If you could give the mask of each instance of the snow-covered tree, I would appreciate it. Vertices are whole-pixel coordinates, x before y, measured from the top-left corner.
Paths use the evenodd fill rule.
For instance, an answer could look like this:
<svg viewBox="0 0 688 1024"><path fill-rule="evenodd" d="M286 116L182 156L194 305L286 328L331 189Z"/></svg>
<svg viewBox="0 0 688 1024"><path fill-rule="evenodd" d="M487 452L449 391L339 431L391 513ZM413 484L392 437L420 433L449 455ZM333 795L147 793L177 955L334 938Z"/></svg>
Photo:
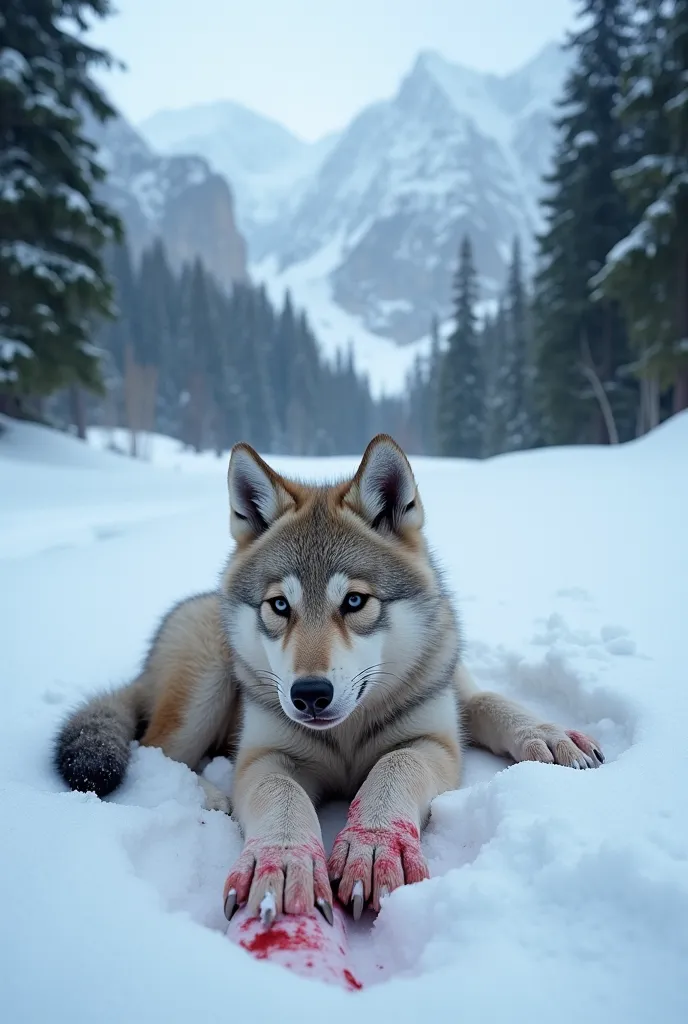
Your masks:
<svg viewBox="0 0 688 1024"><path fill-rule="evenodd" d="M605 266L593 281L602 297L619 299L628 321L635 358L634 370L640 378L642 398L638 428L642 433L660 421L660 393L671 388L675 412L688 407L688 0L639 0L634 25L634 42L624 70L624 91L618 109L621 125L637 147L637 158L617 176L634 218L631 230L609 251Z"/></svg>
<svg viewBox="0 0 688 1024"><path fill-rule="evenodd" d="M554 169L547 179L549 193L544 202L546 227L539 241L539 266L535 286L538 388L549 442L557 443L613 441L617 427L622 438L634 433L635 386L624 371L630 359L625 329L615 301L593 302L590 280L601 268L609 251L628 232L629 214L614 173L628 162L627 138L615 115L622 65L628 48L629 30L626 0L581 0L578 12L581 28L569 37L567 45L576 56L560 102Z"/></svg>
<svg viewBox="0 0 688 1024"><path fill-rule="evenodd" d="M484 377L476 312L478 294L477 277L470 238L466 235L461 243L459 261L454 284L454 326L442 359L438 391L437 433L439 453L443 455L477 458L482 456L485 424L485 402Z"/></svg>
<svg viewBox="0 0 688 1024"><path fill-rule="evenodd" d="M120 235L120 222L110 209L96 198L96 185L103 175L93 146L84 135L82 114L86 112L103 122L115 113L90 75L93 68L111 64L109 53L86 44L83 34L91 18L105 18L110 12L110 0L37 0L31 3L5 0L0 17L0 397L46 394L74 381L96 389L100 381L98 358L90 343L94 320L109 314L112 294L102 259L103 245Z"/></svg>

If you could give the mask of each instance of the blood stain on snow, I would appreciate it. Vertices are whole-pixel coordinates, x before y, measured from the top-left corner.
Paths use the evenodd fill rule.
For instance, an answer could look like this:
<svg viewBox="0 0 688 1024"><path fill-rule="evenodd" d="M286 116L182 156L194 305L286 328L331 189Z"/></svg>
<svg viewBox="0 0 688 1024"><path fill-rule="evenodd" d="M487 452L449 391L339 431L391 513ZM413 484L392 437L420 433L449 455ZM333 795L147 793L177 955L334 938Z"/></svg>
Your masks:
<svg viewBox="0 0 688 1024"><path fill-rule="evenodd" d="M240 945L259 959L266 959L273 953L279 951L291 952L297 950L322 950L322 945L318 938L309 934L304 924L300 923L288 930L278 925L274 925L269 929L259 932L249 939L242 939Z"/></svg>
<svg viewBox="0 0 688 1024"><path fill-rule="evenodd" d="M363 988L362 983L356 979L349 969L345 968L343 972L343 975L346 981L350 988L354 990L359 990Z"/></svg>

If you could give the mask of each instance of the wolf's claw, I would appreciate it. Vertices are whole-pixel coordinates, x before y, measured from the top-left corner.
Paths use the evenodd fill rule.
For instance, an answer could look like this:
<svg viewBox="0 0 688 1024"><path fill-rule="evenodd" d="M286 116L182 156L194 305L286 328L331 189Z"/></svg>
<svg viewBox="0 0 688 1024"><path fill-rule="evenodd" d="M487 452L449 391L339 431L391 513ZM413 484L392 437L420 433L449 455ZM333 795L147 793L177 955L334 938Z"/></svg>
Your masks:
<svg viewBox="0 0 688 1024"><path fill-rule="evenodd" d="M327 874L325 854L320 839L313 836L298 844L286 845L269 843L256 839L248 839L240 857L232 869L225 883L225 914L229 919L238 907L247 904L251 913L260 916L263 923L269 926L280 913L295 914L308 914L316 905L327 918L327 913L320 904L331 906L332 895Z"/></svg>
<svg viewBox="0 0 688 1024"><path fill-rule="evenodd" d="M351 904L354 919L359 920L367 901L376 912L380 909L380 899L400 886L417 882L430 877L420 844L419 830L412 822L394 818L386 827L366 828L352 818L336 838L328 865L332 880L339 879L338 896L343 905Z"/></svg>
<svg viewBox="0 0 688 1024"><path fill-rule="evenodd" d="M361 917L364 905L364 889L362 880L357 880L353 886L352 895L352 911L354 920L358 921Z"/></svg>
<svg viewBox="0 0 688 1024"><path fill-rule="evenodd" d="M564 730L553 724L545 723L529 729L522 735L517 738L517 761L531 760L562 765L577 769L597 768L604 763L604 757L598 745L586 735L574 730Z"/></svg>
<svg viewBox="0 0 688 1024"><path fill-rule="evenodd" d="M333 908L331 903L319 896L316 900L316 906L329 925L333 926L334 924Z"/></svg>
<svg viewBox="0 0 688 1024"><path fill-rule="evenodd" d="M269 928L273 923L275 919L277 911L276 907L275 896L271 890L267 890L260 904L260 914L261 924L265 927Z"/></svg>
<svg viewBox="0 0 688 1024"><path fill-rule="evenodd" d="M224 903L224 913L227 920L230 922L238 907L236 890L230 889L227 893Z"/></svg>

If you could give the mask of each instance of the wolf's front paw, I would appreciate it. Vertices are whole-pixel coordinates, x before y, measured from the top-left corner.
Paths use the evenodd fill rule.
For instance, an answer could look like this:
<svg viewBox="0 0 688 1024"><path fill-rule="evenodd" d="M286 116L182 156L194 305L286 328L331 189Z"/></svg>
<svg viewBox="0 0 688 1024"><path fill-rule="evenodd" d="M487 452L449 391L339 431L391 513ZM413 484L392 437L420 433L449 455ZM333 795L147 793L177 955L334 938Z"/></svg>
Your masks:
<svg viewBox="0 0 688 1024"><path fill-rule="evenodd" d="M327 920L332 923L332 896L328 876L324 849L319 839L314 836L303 843L289 845L273 844L260 839L248 839L240 857L229 874L224 887L224 900L225 916L230 920L238 907L246 903L252 913L259 914L265 924L270 925L279 913L296 914L308 914L316 906Z"/></svg>
<svg viewBox="0 0 688 1024"><path fill-rule="evenodd" d="M576 769L597 768L604 762L604 756L598 744L588 736L573 730L564 730L553 724L542 724L527 731L524 736L518 738L517 747L518 756L516 760L532 760L568 766Z"/></svg>
<svg viewBox="0 0 688 1024"><path fill-rule="evenodd" d="M387 827L367 828L355 823L348 824L337 836L328 864L330 878L334 881L339 880L338 897L345 906L351 901L354 920L359 920L366 902L370 902L374 910L379 911L380 901L386 894L403 885L421 881L429 877L428 869L421 849L419 831L413 823L400 819L392 821Z"/></svg>

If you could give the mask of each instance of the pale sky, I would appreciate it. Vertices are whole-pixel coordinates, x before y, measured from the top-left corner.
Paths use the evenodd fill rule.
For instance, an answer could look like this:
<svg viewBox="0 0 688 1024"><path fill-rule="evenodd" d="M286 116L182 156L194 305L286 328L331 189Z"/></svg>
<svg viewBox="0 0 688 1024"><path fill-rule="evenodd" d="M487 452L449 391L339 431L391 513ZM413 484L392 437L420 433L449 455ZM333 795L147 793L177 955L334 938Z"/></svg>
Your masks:
<svg viewBox="0 0 688 1024"><path fill-rule="evenodd" d="M275 119L305 139L314 139L344 125L366 104L392 95L420 49L436 49L446 58L480 70L504 73L519 67L549 41L560 40L575 18L574 0L114 0L119 13L95 27L94 39L127 64L129 71L110 74L103 80L115 104L135 124L161 108L173 109L219 99L231 99Z"/></svg>

